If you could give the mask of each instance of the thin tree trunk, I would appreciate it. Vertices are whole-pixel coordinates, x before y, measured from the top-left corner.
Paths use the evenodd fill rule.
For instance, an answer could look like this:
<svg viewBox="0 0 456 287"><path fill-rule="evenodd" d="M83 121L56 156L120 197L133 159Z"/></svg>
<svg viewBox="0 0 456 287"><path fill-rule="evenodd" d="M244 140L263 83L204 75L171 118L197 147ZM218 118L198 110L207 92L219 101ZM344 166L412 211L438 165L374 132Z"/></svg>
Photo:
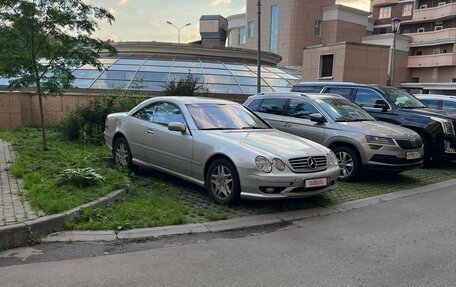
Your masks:
<svg viewBox="0 0 456 287"><path fill-rule="evenodd" d="M43 104L42 97L42 93L41 86L39 81L38 80L36 84L37 86L37 91L39 100L40 118L41 127L42 133L42 139L43 151L48 151L47 138L46 133L45 122Z"/></svg>

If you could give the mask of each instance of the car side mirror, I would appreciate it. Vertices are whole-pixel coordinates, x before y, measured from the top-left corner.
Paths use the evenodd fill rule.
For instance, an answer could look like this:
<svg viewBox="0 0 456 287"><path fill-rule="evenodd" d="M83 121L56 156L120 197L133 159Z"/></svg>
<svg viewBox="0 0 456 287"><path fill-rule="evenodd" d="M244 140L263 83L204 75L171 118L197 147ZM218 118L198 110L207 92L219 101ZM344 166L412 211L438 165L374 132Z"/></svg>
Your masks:
<svg viewBox="0 0 456 287"><path fill-rule="evenodd" d="M379 108L383 110L381 111L387 111L389 107L389 106L385 100L376 100L373 106L375 108Z"/></svg>
<svg viewBox="0 0 456 287"><path fill-rule="evenodd" d="M310 114L309 119L314 122L321 123L322 123L326 122L326 120L322 114L318 113L312 113L314 114Z"/></svg>
<svg viewBox="0 0 456 287"><path fill-rule="evenodd" d="M168 124L168 128L170 131L174 131L181 132L182 134L186 132L187 129L185 124L184 124L180 122L172 122Z"/></svg>

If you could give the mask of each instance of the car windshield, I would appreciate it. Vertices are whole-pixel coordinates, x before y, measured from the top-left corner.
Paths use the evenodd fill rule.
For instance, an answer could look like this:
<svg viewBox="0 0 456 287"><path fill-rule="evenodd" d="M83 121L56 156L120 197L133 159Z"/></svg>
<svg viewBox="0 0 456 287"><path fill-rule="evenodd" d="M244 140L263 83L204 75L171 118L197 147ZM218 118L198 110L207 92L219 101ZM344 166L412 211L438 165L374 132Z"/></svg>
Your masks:
<svg viewBox="0 0 456 287"><path fill-rule="evenodd" d="M397 88L391 87L383 87L382 89L386 96L399 108L411 109L418 108L426 108L426 106L411 94L403 90Z"/></svg>
<svg viewBox="0 0 456 287"><path fill-rule="evenodd" d="M363 109L355 104L346 99L340 98L320 98L315 101L337 122L343 122L366 121L374 121L375 119L368 113Z"/></svg>
<svg viewBox="0 0 456 287"><path fill-rule="evenodd" d="M196 104L186 105L199 130L230 130L253 129L269 129L271 127L259 118L242 106L233 104L222 104L209 103L205 104Z"/></svg>

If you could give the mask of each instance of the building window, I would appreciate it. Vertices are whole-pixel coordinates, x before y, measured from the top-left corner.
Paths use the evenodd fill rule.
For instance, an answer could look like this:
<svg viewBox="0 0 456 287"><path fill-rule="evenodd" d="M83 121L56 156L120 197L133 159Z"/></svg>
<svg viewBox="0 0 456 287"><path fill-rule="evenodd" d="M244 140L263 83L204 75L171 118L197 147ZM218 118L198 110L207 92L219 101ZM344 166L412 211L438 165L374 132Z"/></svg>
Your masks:
<svg viewBox="0 0 456 287"><path fill-rule="evenodd" d="M246 42L246 37L245 33L246 31L245 27L243 27L239 29L239 44L245 44Z"/></svg>
<svg viewBox="0 0 456 287"><path fill-rule="evenodd" d="M389 7L381 7L379 10L379 19L391 18L391 6L387 6Z"/></svg>
<svg viewBox="0 0 456 287"><path fill-rule="evenodd" d="M249 38L253 38L255 35L254 22L252 21L251 20L248 24L248 36Z"/></svg>
<svg viewBox="0 0 456 287"><path fill-rule="evenodd" d="M279 6L277 5L272 5L271 8L270 29L270 40L269 51L275 53L277 53L278 47L278 38L279 10Z"/></svg>
<svg viewBox="0 0 456 287"><path fill-rule="evenodd" d="M226 46L228 47L231 47L232 45L232 30L228 31L227 41L226 44L227 42Z"/></svg>
<svg viewBox="0 0 456 287"><path fill-rule="evenodd" d="M333 77L333 73L334 55L332 54L330 55L321 55L320 58L320 78L331 78Z"/></svg>
<svg viewBox="0 0 456 287"><path fill-rule="evenodd" d="M441 25L437 25L439 26L435 26L435 31L438 31L443 29L443 26Z"/></svg>
<svg viewBox="0 0 456 287"><path fill-rule="evenodd" d="M322 21L318 20L315 20L314 32L314 36L317 37L321 37L321 29Z"/></svg>
<svg viewBox="0 0 456 287"><path fill-rule="evenodd" d="M410 16L412 15L413 5L412 3L408 4L404 4L402 8L402 16Z"/></svg>

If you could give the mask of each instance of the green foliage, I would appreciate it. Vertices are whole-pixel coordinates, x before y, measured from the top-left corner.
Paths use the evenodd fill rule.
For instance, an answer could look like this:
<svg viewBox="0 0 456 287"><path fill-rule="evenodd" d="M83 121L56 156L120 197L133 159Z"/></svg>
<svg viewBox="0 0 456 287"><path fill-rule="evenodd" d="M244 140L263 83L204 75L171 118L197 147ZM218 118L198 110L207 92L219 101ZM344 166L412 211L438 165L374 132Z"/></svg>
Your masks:
<svg viewBox="0 0 456 287"><path fill-rule="evenodd" d="M164 96L209 96L209 90L203 85L198 83L198 78L195 78L189 73L186 79L182 79L178 81L172 81L168 82L163 86L163 90Z"/></svg>
<svg viewBox="0 0 456 287"><path fill-rule="evenodd" d="M136 105L138 100L134 98L132 93L124 89L117 89L119 90L114 90L107 94L101 95L93 99L86 105L77 107L71 110L66 111L58 127L64 138L70 140L80 140L86 143L99 144L103 143L103 133L105 120L108 114L118 112L124 112L128 111Z"/></svg>
<svg viewBox="0 0 456 287"><path fill-rule="evenodd" d="M71 87L73 79L72 68L87 64L94 66L100 70L104 67L98 60L100 51L113 56L117 51L108 41L92 38L92 34L98 29L98 20L114 21L114 17L107 9L96 7L79 0L40 0L36 1L24 0L1 0L0 5L0 76L9 79L10 88L35 87L39 98L40 108L43 150L48 150L47 143L42 98L47 94L61 94L63 89Z"/></svg>
<svg viewBox="0 0 456 287"><path fill-rule="evenodd" d="M61 173L57 176L57 180L61 185L68 184L78 187L86 187L95 185L100 182L104 182L105 178L99 174L92 168L76 168L66 169Z"/></svg>

